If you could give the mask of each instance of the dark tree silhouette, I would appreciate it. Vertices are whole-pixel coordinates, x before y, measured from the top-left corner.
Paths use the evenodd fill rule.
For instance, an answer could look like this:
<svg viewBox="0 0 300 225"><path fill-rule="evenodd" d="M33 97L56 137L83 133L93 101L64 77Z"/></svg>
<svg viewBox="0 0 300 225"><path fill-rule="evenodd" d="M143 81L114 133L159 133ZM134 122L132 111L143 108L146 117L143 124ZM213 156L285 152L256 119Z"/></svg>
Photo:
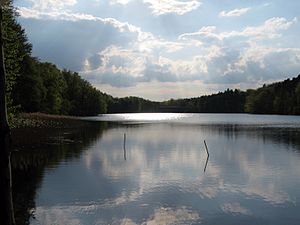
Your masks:
<svg viewBox="0 0 300 225"><path fill-rule="evenodd" d="M4 4L4 1L1 1L0 10L0 167L1 165L0 172L0 224L6 225L10 225L15 224L14 219L13 207L12 202L11 172L10 157L10 130L7 118L6 99L5 71L4 58L3 40L2 27L2 21L3 17L2 16Z"/></svg>

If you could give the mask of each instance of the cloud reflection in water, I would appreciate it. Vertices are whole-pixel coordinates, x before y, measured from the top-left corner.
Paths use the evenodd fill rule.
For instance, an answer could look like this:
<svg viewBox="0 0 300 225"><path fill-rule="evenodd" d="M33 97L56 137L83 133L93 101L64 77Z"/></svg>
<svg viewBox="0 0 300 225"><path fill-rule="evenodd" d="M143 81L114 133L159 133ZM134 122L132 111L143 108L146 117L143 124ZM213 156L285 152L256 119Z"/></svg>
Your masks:
<svg viewBox="0 0 300 225"><path fill-rule="evenodd" d="M52 205L39 206L36 210L36 217L42 221L66 221L70 224L173 224L199 223L212 219L216 214L225 216L230 219L233 215L236 219L231 221L238 221L237 216L246 216L249 220L260 217L276 223L276 217L270 215L280 208L284 214L291 210L296 210L300 192L294 191L300 183L296 178L300 172L299 156L293 151L286 151L292 147L288 143L278 142L276 129L269 131L269 136L265 136L261 130L232 128L224 126L205 127L182 124L148 124L128 125L115 126L105 131L102 136L82 157L78 166L70 165L76 174L76 169L84 172L85 176L81 177L80 184L87 187L85 192L76 194L78 203L59 204L59 199ZM203 143L204 138L208 142L210 153L209 162L205 174L203 168L207 157ZM56 200L55 194L47 193L42 190L40 196ZM126 132L126 162L123 153L123 136ZM54 172L51 176L63 176ZM60 187L51 185L58 191ZM297 214L291 215L297 219Z"/></svg>

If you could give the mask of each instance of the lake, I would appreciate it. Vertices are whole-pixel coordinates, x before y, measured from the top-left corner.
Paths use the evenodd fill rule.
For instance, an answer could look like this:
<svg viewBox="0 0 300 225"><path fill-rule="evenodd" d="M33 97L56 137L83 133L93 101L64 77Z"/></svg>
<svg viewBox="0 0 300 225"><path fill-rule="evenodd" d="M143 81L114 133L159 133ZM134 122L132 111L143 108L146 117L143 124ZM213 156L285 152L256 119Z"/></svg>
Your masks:
<svg viewBox="0 0 300 225"><path fill-rule="evenodd" d="M90 122L88 126L75 129L35 129L23 131L25 144L16 146L12 156L14 201L18 223L28 223L34 225L86 225L115 224L134 225L138 224L149 225L180 224L240 224L287 225L300 224L300 116L290 116L233 114L200 114L147 113L143 114L118 114L84 118ZM208 149L204 148L205 139Z"/></svg>

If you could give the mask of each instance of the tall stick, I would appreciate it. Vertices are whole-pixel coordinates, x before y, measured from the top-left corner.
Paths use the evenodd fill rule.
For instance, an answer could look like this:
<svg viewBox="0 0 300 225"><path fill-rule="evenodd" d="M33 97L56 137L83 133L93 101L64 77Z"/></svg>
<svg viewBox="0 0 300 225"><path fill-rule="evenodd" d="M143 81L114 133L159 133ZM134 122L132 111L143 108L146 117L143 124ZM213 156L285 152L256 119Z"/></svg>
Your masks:
<svg viewBox="0 0 300 225"><path fill-rule="evenodd" d="M124 133L124 139L123 143L124 157L125 162L126 160L126 133Z"/></svg>
<svg viewBox="0 0 300 225"><path fill-rule="evenodd" d="M209 157L209 153L207 145L205 139L204 141L205 148L206 150L207 156L204 169L204 173L205 173L207 166Z"/></svg>
<svg viewBox="0 0 300 225"><path fill-rule="evenodd" d="M207 164L208 164L209 154L206 159L204 170L204 174L206 172Z"/></svg>
<svg viewBox="0 0 300 225"><path fill-rule="evenodd" d="M207 145L205 139L204 142L205 148L208 156L209 158L209 153Z"/></svg>
<svg viewBox="0 0 300 225"><path fill-rule="evenodd" d="M15 225L13 206L12 199L11 165L10 162L10 130L7 118L6 97L6 74L4 60L3 35L2 23L3 19L3 6L1 0L0 11L0 185L0 225Z"/></svg>

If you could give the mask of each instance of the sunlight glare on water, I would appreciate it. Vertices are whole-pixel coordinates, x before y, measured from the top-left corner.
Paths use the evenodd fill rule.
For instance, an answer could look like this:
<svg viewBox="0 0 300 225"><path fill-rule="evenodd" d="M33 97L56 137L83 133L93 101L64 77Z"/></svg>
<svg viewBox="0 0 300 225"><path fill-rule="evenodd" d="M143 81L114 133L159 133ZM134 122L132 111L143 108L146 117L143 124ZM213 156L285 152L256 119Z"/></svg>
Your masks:
<svg viewBox="0 0 300 225"><path fill-rule="evenodd" d="M273 127L300 127L300 117L294 116L265 115L236 114L218 114L200 113L202 114L192 113L122 113L118 114L100 114L99 116L91 117L85 117L84 120L97 121L102 121L124 123L163 123L173 123L205 125L235 125L250 126Z"/></svg>
<svg viewBox="0 0 300 225"><path fill-rule="evenodd" d="M188 117L188 114L180 113L129 113L125 114L109 114L100 116L99 119L102 121L117 121L130 122L130 121L134 122L138 121L143 122L159 122L166 121L164 122L171 121L179 121L183 119Z"/></svg>

